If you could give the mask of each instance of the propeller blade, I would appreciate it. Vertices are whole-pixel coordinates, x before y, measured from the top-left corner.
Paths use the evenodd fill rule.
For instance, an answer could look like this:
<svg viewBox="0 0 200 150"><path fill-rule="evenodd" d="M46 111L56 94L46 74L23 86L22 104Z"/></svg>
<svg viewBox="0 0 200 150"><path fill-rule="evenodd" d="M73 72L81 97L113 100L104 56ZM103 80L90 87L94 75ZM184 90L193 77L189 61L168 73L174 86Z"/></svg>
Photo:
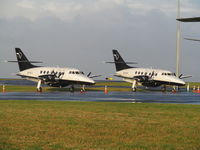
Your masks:
<svg viewBox="0 0 200 150"><path fill-rule="evenodd" d="M183 76L179 78L182 79L193 77L190 75L186 76Z"/></svg>
<svg viewBox="0 0 200 150"><path fill-rule="evenodd" d="M181 78L183 75L184 74L180 74L179 76L180 80Z"/></svg>
<svg viewBox="0 0 200 150"><path fill-rule="evenodd" d="M91 73L90 71L89 74L88 73L87 77L90 77Z"/></svg>
<svg viewBox="0 0 200 150"><path fill-rule="evenodd" d="M103 75L93 75L95 76L90 76L90 78L96 78L101 76Z"/></svg>

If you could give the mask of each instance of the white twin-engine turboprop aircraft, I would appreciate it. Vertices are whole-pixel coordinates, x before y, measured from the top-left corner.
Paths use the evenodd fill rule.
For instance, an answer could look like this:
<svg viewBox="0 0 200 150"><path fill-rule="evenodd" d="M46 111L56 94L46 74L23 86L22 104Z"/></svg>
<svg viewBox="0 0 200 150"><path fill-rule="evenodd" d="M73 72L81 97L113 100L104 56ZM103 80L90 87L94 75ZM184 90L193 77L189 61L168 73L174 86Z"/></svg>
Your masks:
<svg viewBox="0 0 200 150"><path fill-rule="evenodd" d="M136 86L138 82L142 84L143 86L148 87L157 87L163 85L164 85L163 90L166 90L166 85L180 86L184 86L185 84L186 83L182 80L180 79L185 78L187 78L180 75L178 79L175 74L167 70L155 69L145 68L141 68L131 67L127 65L127 64L120 55L117 50L113 50L113 52L114 62L107 62L110 63L115 63L116 68L116 72L115 76L120 77L124 79L124 81L132 83L132 90L135 91L136 91Z"/></svg>
<svg viewBox="0 0 200 150"><path fill-rule="evenodd" d="M20 48L15 48L17 59L17 61L8 61L11 62L18 62L20 72L16 75L18 75L25 79L33 81L38 82L37 86L37 90L40 91L42 90L41 85L42 83L53 87L64 87L70 85L71 85L71 90L74 91L74 86L75 84L82 85L94 85L95 83L96 82L90 78L92 78L97 76L90 76L91 73L88 74L88 76L85 76L83 72L77 69L70 68L50 67L44 67L36 66L30 63L39 63L35 61L29 61L21 50Z"/></svg>

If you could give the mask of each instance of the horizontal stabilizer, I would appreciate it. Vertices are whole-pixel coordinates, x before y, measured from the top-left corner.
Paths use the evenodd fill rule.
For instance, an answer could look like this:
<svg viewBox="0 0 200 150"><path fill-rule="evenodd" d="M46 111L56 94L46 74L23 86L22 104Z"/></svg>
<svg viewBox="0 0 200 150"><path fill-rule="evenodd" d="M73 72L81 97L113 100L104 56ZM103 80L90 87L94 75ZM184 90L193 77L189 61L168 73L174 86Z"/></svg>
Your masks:
<svg viewBox="0 0 200 150"><path fill-rule="evenodd" d="M196 39L188 38L183 38L186 40L196 41L200 42L200 39Z"/></svg>
<svg viewBox="0 0 200 150"><path fill-rule="evenodd" d="M176 20L183 22L200 22L200 17L195 17L191 18L179 18Z"/></svg>
<svg viewBox="0 0 200 150"><path fill-rule="evenodd" d="M27 61L23 60L25 61L6 61L4 62L9 62L14 63L23 62L36 63L44 63L40 61Z"/></svg>
<svg viewBox="0 0 200 150"><path fill-rule="evenodd" d="M123 64L124 62L104 62L107 63L119 64ZM138 64L135 62L125 62L127 64Z"/></svg>

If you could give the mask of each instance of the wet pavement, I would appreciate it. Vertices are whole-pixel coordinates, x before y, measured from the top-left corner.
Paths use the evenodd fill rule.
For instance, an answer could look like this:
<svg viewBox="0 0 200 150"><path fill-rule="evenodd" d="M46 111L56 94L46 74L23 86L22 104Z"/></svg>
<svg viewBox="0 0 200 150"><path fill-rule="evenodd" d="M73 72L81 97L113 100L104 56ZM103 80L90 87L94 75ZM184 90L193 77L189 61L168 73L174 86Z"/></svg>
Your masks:
<svg viewBox="0 0 200 150"><path fill-rule="evenodd" d="M85 93L76 92L72 93L68 92L45 92L41 93L33 92L14 92L0 93L0 100L41 100L62 101L88 101L109 102L120 102L141 103L166 103L187 104L200 104L200 94L196 93L188 92L184 92L186 91L176 93L166 92L166 93L158 91L148 91L148 90L144 92L139 92L139 91L134 93L132 92L110 92L106 94L103 92L97 92L89 91ZM31 85L35 87L36 83L26 80L2 80L0 83L1 85L5 84L6 85Z"/></svg>
<svg viewBox="0 0 200 150"><path fill-rule="evenodd" d="M90 92L92 91L84 93L76 92L72 93L68 92L45 92L41 93L33 92L14 92L0 93L0 100L40 100L61 101L86 101L107 102L121 102L140 103L166 103L187 104L200 104L200 94L188 92L171 93L169 92L164 93L162 92L138 92L134 93L130 92L110 92L106 94L103 92Z"/></svg>

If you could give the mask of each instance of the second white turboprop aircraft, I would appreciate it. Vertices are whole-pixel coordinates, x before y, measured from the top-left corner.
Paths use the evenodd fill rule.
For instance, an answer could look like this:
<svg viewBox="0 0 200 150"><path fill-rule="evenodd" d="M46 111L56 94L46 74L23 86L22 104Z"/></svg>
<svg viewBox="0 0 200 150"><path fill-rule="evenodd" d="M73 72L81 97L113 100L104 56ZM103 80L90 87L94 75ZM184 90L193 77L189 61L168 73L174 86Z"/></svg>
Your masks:
<svg viewBox="0 0 200 150"><path fill-rule="evenodd" d="M40 91L42 90L41 85L42 83L53 87L64 87L70 85L72 85L71 90L74 90L74 86L75 84L84 85L91 85L95 84L95 81L91 79L93 77L89 77L91 73L88 74L88 76L85 76L83 72L77 69L70 68L50 67L42 67L33 65L32 63L38 63L34 61L29 61L21 50L20 48L15 48L16 53L17 61L8 61L11 62L18 62L20 72L17 75L22 77L23 78L33 81L38 82L37 86L37 90Z"/></svg>
<svg viewBox="0 0 200 150"><path fill-rule="evenodd" d="M157 87L163 85L164 85L163 90L166 90L166 85L180 86L184 86L185 84L186 83L182 80L180 79L184 78L186 78L181 75L180 75L179 79L175 74L167 70L156 69L144 68L131 67L127 65L127 64L120 55L117 50L113 50L113 52L114 62L107 62L110 63L115 63L116 68L116 72L115 76L123 78L124 81L132 83L132 89L135 93L136 89L136 86L138 82L142 84L143 86L148 87Z"/></svg>

